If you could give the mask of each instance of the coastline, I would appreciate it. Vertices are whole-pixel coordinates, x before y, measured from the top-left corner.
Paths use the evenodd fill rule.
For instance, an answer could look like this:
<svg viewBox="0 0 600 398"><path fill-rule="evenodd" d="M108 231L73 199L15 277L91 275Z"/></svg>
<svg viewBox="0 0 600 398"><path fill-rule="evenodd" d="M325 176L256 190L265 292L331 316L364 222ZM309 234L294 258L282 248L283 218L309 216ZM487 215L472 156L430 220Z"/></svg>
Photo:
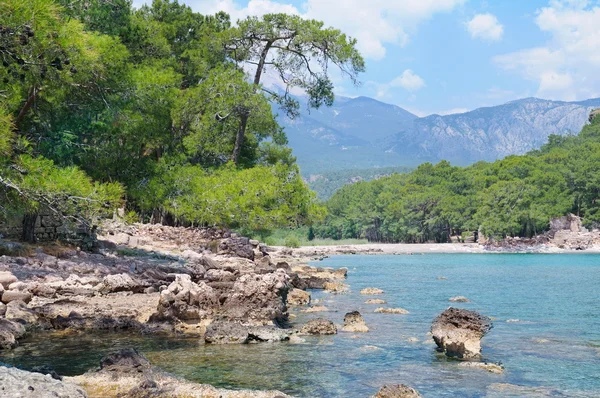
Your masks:
<svg viewBox="0 0 600 398"><path fill-rule="evenodd" d="M357 254L380 255L406 255L437 254L523 254L527 253L536 254L600 254L600 246L597 245L584 250L580 250L561 248L554 245L521 245L514 247L498 247L486 246L475 243L436 243L406 244L402 243L396 244L374 243L372 244L344 245L318 246L306 246L294 249L290 249L295 257L301 257L310 258L324 256ZM275 247L278 252L286 249L283 247Z"/></svg>

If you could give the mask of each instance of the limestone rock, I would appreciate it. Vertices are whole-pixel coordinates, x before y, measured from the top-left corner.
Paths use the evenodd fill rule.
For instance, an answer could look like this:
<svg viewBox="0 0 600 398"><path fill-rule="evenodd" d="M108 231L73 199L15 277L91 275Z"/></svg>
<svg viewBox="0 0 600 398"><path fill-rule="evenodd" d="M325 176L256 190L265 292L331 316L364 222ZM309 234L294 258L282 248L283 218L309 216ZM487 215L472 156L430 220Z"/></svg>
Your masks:
<svg viewBox="0 0 600 398"><path fill-rule="evenodd" d="M301 312L308 313L325 312L327 312L330 310L326 307L321 305L316 305L318 306L312 306L303 310L301 310Z"/></svg>
<svg viewBox="0 0 600 398"><path fill-rule="evenodd" d="M57 380L48 375L0 366L0 377L1 395L4 397L24 397L47 398L83 398L87 397L87 393L81 388L77 386Z"/></svg>
<svg viewBox="0 0 600 398"><path fill-rule="evenodd" d="M303 326L300 331L300 334L305 335L328 335L337 334L337 329L333 322L323 318L318 318L310 321Z"/></svg>
<svg viewBox="0 0 600 398"><path fill-rule="evenodd" d="M349 288L348 285L345 284L341 282L325 282L323 285L323 289L330 292L334 293L338 293L338 294L347 292Z"/></svg>
<svg viewBox="0 0 600 398"><path fill-rule="evenodd" d="M379 295L384 293L383 289L375 288L369 287L371 288L366 288L361 290L360 293L362 295Z"/></svg>
<svg viewBox="0 0 600 398"><path fill-rule="evenodd" d="M403 384L395 384L391 385L386 385L381 388L372 398L421 398L422 396L413 388Z"/></svg>
<svg viewBox="0 0 600 398"><path fill-rule="evenodd" d="M5 271L0 271L0 284L6 289L8 289L10 284L15 282L18 280L11 272Z"/></svg>
<svg viewBox="0 0 600 398"><path fill-rule="evenodd" d="M274 272L262 275L258 274L249 274L243 275L236 280L230 293L224 297L224 301L221 306L220 314L230 320L235 320L257 325L268 324L285 318L286 312L285 299L290 288L289 277L283 269L279 269Z"/></svg>
<svg viewBox="0 0 600 398"><path fill-rule="evenodd" d="M388 308L380 307L373 311L377 313L396 314L409 314L409 311L405 310L407 309L399 308Z"/></svg>
<svg viewBox="0 0 600 398"><path fill-rule="evenodd" d="M348 332L368 332L369 330L361 314L357 311L353 311L345 314L344 321L344 325L342 330Z"/></svg>
<svg viewBox="0 0 600 398"><path fill-rule="evenodd" d="M20 300L26 303L30 302L32 298L32 294L28 292L19 291L5 290L2 294L2 302L6 304L10 303L11 301Z"/></svg>
<svg viewBox="0 0 600 398"><path fill-rule="evenodd" d="M196 320L203 319L213 314L219 307L218 297L214 289L203 282L196 283L192 282L190 275L184 274L178 274L168 288L162 291L158 305L157 312L154 316L155 319L165 319Z"/></svg>
<svg viewBox="0 0 600 398"><path fill-rule="evenodd" d="M9 349L15 347L17 344L17 340L25 334L25 329L23 325L17 322L1 318L0 319L0 349Z"/></svg>
<svg viewBox="0 0 600 398"><path fill-rule="evenodd" d="M467 310L450 307L434 319L431 330L434 340L440 351L451 357L466 358L472 358L477 357L481 351L480 339L492 328L492 321L487 317L483 316L476 312Z"/></svg>
<svg viewBox="0 0 600 398"><path fill-rule="evenodd" d="M27 307L24 301L19 300L15 300L8 303L6 307L5 318L21 322L27 324L36 324L39 318L37 313Z"/></svg>
<svg viewBox="0 0 600 398"><path fill-rule="evenodd" d="M140 281L133 278L128 274L122 273L123 274L108 275L105 277L99 287L99 291L102 293L110 293L124 291L130 291L136 293L142 293L146 286Z"/></svg>
<svg viewBox="0 0 600 398"><path fill-rule="evenodd" d="M234 255L238 257L246 258L254 261L254 246L250 242L249 238L239 237L232 237L222 241L219 247L219 252L225 254Z"/></svg>
<svg viewBox="0 0 600 398"><path fill-rule="evenodd" d="M303 290L294 288L288 293L287 298L287 304L293 306L300 306L309 304L311 299L311 294Z"/></svg>

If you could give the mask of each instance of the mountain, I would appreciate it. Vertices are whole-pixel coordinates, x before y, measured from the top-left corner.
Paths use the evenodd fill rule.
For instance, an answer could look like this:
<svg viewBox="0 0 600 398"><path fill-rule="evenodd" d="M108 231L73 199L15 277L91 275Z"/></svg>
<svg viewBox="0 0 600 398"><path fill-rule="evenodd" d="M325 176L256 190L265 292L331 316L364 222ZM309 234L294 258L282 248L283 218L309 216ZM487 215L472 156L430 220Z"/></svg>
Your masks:
<svg viewBox="0 0 600 398"><path fill-rule="evenodd" d="M458 165L466 165L481 160L491 161L512 154L523 154L544 144L550 134L577 134L585 123L591 110L600 107L600 98L577 102L566 102L529 98L513 101L502 105L477 109L466 113L449 115L433 115L421 118L399 107L365 97L337 99L334 105L309 112L303 104L300 116L292 120L284 117L278 119L284 127L304 176L339 170L402 166L412 167L427 161L435 163L444 159Z"/></svg>

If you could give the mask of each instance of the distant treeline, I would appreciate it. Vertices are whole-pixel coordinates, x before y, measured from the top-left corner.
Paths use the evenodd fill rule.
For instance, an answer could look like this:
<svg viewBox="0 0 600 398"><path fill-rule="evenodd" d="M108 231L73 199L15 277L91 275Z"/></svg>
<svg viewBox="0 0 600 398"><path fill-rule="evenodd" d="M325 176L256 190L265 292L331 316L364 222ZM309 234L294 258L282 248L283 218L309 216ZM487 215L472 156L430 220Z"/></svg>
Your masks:
<svg viewBox="0 0 600 398"><path fill-rule="evenodd" d="M397 174L369 182L361 182L346 186L337 191L327 203L328 216L324 222L313 227L314 235L323 238L366 238L371 241L388 242L447 242L452 235L466 235L479 231L488 237L501 238L508 236L530 237L548 230L550 219L571 212L580 216L588 227L597 227L600 223L600 117L596 117L578 136L550 136L548 143L541 148L522 156L511 156L491 163L479 162L467 167L456 167L444 161L435 165L425 163L409 174Z"/></svg>
<svg viewBox="0 0 600 398"><path fill-rule="evenodd" d="M329 199L336 191L345 185L363 181L369 181L396 173L407 173L413 170L413 168L403 167L383 167L381 168L375 168L333 171L310 175L307 179L309 187L316 192L319 199L324 201Z"/></svg>

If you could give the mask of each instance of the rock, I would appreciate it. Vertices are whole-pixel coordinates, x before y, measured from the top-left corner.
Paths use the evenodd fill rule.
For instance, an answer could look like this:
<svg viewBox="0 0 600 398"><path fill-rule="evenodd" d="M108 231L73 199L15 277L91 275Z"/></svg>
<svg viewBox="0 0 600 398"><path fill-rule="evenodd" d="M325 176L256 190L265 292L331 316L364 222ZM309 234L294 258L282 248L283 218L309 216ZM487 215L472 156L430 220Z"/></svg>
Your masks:
<svg viewBox="0 0 600 398"><path fill-rule="evenodd" d="M293 306L300 306L309 304L311 299L311 294L303 290L294 288L288 293L287 298L287 304Z"/></svg>
<svg viewBox="0 0 600 398"><path fill-rule="evenodd" d="M237 279L235 275L231 272L225 270L217 269L209 269L204 275L204 279L211 282L231 282Z"/></svg>
<svg viewBox="0 0 600 398"><path fill-rule="evenodd" d="M462 358L472 358L477 357L481 351L480 339L492 328L492 321L487 317L483 316L476 312L467 310L450 307L434 319L431 329L432 334L439 351L443 352L448 356Z"/></svg>
<svg viewBox="0 0 600 398"><path fill-rule="evenodd" d="M372 398L421 398L422 396L413 388L403 384L395 384L391 385L386 385L381 388Z"/></svg>
<svg viewBox="0 0 600 398"><path fill-rule="evenodd" d="M283 269L279 269L274 272L262 275L258 274L246 274L237 279L231 290L224 299L224 301L221 305L220 314L230 320L235 320L256 325L270 324L285 319L286 312L285 299L291 286L289 283L290 278Z"/></svg>
<svg viewBox="0 0 600 398"><path fill-rule="evenodd" d="M368 332L369 330L361 314L357 311L353 311L345 314L344 321L344 325L342 330L348 332Z"/></svg>
<svg viewBox="0 0 600 398"><path fill-rule="evenodd" d="M38 322L39 318L37 313L27 307L26 303L20 300L16 300L8 303L6 309L5 318L17 321L21 323L28 324L35 324Z"/></svg>
<svg viewBox="0 0 600 398"><path fill-rule="evenodd" d="M100 372L109 372L113 374L144 373L150 369L150 362L134 348L125 348L115 352L111 353L100 360Z"/></svg>
<svg viewBox="0 0 600 398"><path fill-rule="evenodd" d="M303 326L300 331L300 335L328 335L337 334L337 329L333 322L323 318L318 318L310 321Z"/></svg>
<svg viewBox="0 0 600 398"><path fill-rule="evenodd" d="M362 295L379 295L384 293L385 292L381 289L377 288L372 288L372 287L370 288L366 288L361 290L360 293Z"/></svg>
<svg viewBox="0 0 600 398"><path fill-rule="evenodd" d="M239 237L233 237L226 239L219 245L219 249L220 253L227 254L249 259L254 261L254 246L250 242L249 238Z"/></svg>
<svg viewBox="0 0 600 398"><path fill-rule="evenodd" d="M11 272L5 271L0 271L0 284L5 288L3 289L8 289L10 284L15 282L18 280Z"/></svg>
<svg viewBox="0 0 600 398"><path fill-rule="evenodd" d="M153 316L153 320L173 319L188 320L195 320L204 319L215 313L219 306L219 301L215 290L203 282L195 283L191 281L190 275L184 274L176 274L175 281L171 283L167 289L162 290L157 309L157 313Z"/></svg>
<svg viewBox="0 0 600 398"><path fill-rule="evenodd" d="M98 288L101 293L111 293L125 291L130 291L134 293L142 293L146 286L141 282L133 278L129 274L123 273L122 274L108 275L104 278Z"/></svg>
<svg viewBox="0 0 600 398"><path fill-rule="evenodd" d="M277 342L289 339L289 334L283 329L272 327L259 327L243 325L235 322L228 322L218 321L210 324L207 328L205 336L205 342L212 344L244 344L260 342Z"/></svg>
<svg viewBox="0 0 600 398"><path fill-rule="evenodd" d="M83 389L72 384L57 380L50 376L9 367L0 366L0 385L2 389L1 395L4 397L24 397L47 398L86 398L87 394Z"/></svg>
<svg viewBox="0 0 600 398"><path fill-rule="evenodd" d="M454 296L456 297L452 297L447 301L454 302L458 302L467 303L471 301L467 298L463 296Z"/></svg>
<svg viewBox="0 0 600 398"><path fill-rule="evenodd" d="M405 310L407 309L399 308L388 308L380 307L373 311L377 313L396 314L409 314L409 311Z"/></svg>
<svg viewBox="0 0 600 398"><path fill-rule="evenodd" d="M0 317L5 316L6 310L6 304L0 302Z"/></svg>
<svg viewBox="0 0 600 398"><path fill-rule="evenodd" d="M325 282L323 285L323 289L330 292L335 293L346 293L349 289L348 285L345 284L341 282Z"/></svg>
<svg viewBox="0 0 600 398"><path fill-rule="evenodd" d="M20 291L26 291L28 286L27 284L21 281L17 281L15 282L14 282L9 285L7 290Z"/></svg>
<svg viewBox="0 0 600 398"><path fill-rule="evenodd" d="M31 372L38 373L45 375L50 375L53 379L58 380L62 380L63 378L51 367L47 365L41 365L39 366L35 366L30 369Z"/></svg>
<svg viewBox="0 0 600 398"><path fill-rule="evenodd" d="M0 239L0 256L6 255L7 256L23 256L27 255L27 249L21 243L15 242L10 242L4 241Z"/></svg>
<svg viewBox="0 0 600 398"><path fill-rule="evenodd" d="M26 303L30 302L32 298L32 294L28 292L17 291L5 290L2 294L2 302L6 304L10 303L11 301L20 300Z"/></svg>
<svg viewBox="0 0 600 398"><path fill-rule="evenodd" d="M23 325L17 322L5 319L0 318L0 349L9 349L15 347L17 344L17 340L22 337L25 333L25 329Z"/></svg>
<svg viewBox="0 0 600 398"><path fill-rule="evenodd" d="M380 299L370 299L366 301L365 300L365 304L385 304L388 303L384 300Z"/></svg>
<svg viewBox="0 0 600 398"><path fill-rule="evenodd" d="M500 374L504 372L504 367L502 364L483 362L459 362L459 366L467 368L475 368L485 370L491 373Z"/></svg>
<svg viewBox="0 0 600 398"><path fill-rule="evenodd" d="M316 306L312 306L306 309L302 310L301 311L301 312L308 313L325 312L328 312L329 310L327 307L320 305Z"/></svg>

